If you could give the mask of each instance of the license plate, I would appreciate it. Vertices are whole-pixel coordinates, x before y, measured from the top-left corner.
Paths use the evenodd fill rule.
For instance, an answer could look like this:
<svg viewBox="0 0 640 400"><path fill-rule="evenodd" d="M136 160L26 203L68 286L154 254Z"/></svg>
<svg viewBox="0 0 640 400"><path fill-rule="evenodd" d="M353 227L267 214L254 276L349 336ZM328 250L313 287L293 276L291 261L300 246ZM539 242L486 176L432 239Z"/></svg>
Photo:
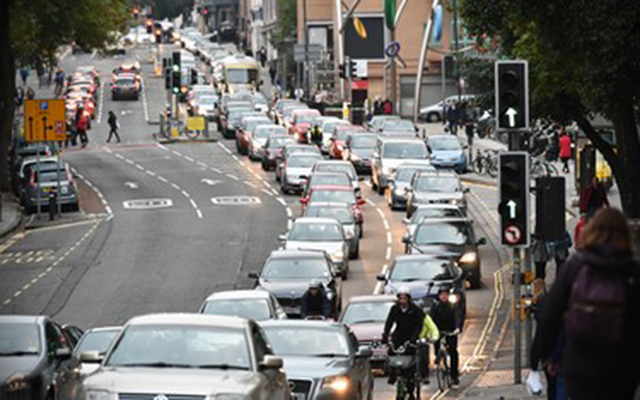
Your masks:
<svg viewBox="0 0 640 400"><path fill-rule="evenodd" d="M45 187L41 189L44 191L42 192L51 192L52 190L52 188L50 187Z"/></svg>
<svg viewBox="0 0 640 400"><path fill-rule="evenodd" d="M306 400L306 395L301 393L293 393L292 396L292 400Z"/></svg>

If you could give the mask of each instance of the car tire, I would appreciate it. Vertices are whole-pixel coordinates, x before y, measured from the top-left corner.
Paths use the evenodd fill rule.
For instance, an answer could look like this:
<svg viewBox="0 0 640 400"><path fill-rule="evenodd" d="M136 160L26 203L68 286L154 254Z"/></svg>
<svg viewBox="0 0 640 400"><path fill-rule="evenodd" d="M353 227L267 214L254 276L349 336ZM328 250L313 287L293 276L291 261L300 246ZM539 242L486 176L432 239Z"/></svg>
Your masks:
<svg viewBox="0 0 640 400"><path fill-rule="evenodd" d="M429 113L426 118L427 122L433 123L438 122L441 120L439 115L436 113L432 113Z"/></svg>
<svg viewBox="0 0 640 400"><path fill-rule="evenodd" d="M359 242L358 244L353 251L350 251L350 256L349 258L353 260L357 260L359 257Z"/></svg>
<svg viewBox="0 0 640 400"><path fill-rule="evenodd" d="M481 279L481 275L479 267L478 269L473 272L469 280L470 286L473 289L480 289L482 284Z"/></svg>
<svg viewBox="0 0 640 400"><path fill-rule="evenodd" d="M72 212L78 212L80 209L79 203L77 202L70 204L69 209Z"/></svg>

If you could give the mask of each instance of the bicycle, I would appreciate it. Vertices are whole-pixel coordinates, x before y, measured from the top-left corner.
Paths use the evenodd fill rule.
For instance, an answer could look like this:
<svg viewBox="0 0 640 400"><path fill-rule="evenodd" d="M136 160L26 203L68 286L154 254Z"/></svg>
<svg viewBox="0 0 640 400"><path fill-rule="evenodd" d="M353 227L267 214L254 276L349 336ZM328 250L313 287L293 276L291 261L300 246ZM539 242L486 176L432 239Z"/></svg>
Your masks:
<svg viewBox="0 0 640 400"><path fill-rule="evenodd" d="M441 336L436 343L436 352L435 356L436 374L437 382L439 390L443 391L452 387L453 383L451 376L450 359L448 347L445 339L446 337L457 336L458 332L454 331L455 332L441 332Z"/></svg>
<svg viewBox="0 0 640 400"><path fill-rule="evenodd" d="M478 174L482 175L486 173L490 176L495 178L498 174L498 151L494 150L478 150L472 165L473 170Z"/></svg>
<svg viewBox="0 0 640 400"><path fill-rule="evenodd" d="M558 172L557 168L549 162L540 158L532 158L531 161L530 172L532 180L540 177L553 176L557 176Z"/></svg>
<svg viewBox="0 0 640 400"><path fill-rule="evenodd" d="M414 399L421 400L421 387L423 379L421 375L420 366L422 361L420 356L420 352L418 348L418 343L407 342L397 348L390 342L389 347L393 355L389 356L388 366L390 373L394 373L397 377L396 386L396 400L409 400ZM410 348L415 348L415 354L406 354ZM412 380L414 389L410 392L408 387Z"/></svg>

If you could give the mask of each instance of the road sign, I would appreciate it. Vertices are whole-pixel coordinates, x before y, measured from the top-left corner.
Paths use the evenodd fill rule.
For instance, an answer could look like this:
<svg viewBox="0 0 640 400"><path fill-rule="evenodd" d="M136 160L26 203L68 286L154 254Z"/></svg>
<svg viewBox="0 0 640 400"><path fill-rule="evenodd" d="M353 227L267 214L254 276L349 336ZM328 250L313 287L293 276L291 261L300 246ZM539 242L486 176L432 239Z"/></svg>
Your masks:
<svg viewBox="0 0 640 400"><path fill-rule="evenodd" d="M528 85L528 65L527 61L521 60L505 60L503 61L497 61L495 65L495 109L497 114L496 123L496 128L503 131L506 130L513 131L529 129L529 108Z"/></svg>
<svg viewBox="0 0 640 400"><path fill-rule="evenodd" d="M323 49L321 44L314 44L310 43L305 46L304 44L298 44L294 45L294 60L295 62L316 61L320 61ZM306 57L305 55L305 50L308 50Z"/></svg>
<svg viewBox="0 0 640 400"><path fill-rule="evenodd" d="M206 128L206 120L204 116L192 116L187 118L187 126L188 130L193 131L204 131Z"/></svg>
<svg viewBox="0 0 640 400"><path fill-rule="evenodd" d="M26 142L59 141L67 140L65 103L63 99L37 99L26 100L24 108L25 138Z"/></svg>
<svg viewBox="0 0 640 400"><path fill-rule="evenodd" d="M500 155L499 165L500 177L500 193L499 210L501 222L502 244L510 246L524 247L528 247L530 243L530 209L529 154L525 152L505 152Z"/></svg>
<svg viewBox="0 0 640 400"><path fill-rule="evenodd" d="M391 42L385 49L385 53L389 58L393 58L395 57L399 54L400 48L401 47L399 42L395 41Z"/></svg>
<svg viewBox="0 0 640 400"><path fill-rule="evenodd" d="M367 78L368 76L368 61L366 60L353 60L354 67L352 72L353 72L352 78Z"/></svg>

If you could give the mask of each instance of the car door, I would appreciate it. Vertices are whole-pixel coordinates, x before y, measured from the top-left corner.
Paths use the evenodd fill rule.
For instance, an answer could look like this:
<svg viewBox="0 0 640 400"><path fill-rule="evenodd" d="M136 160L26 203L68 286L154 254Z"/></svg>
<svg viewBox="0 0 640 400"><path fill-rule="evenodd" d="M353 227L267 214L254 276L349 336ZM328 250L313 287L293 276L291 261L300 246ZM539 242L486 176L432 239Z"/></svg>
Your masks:
<svg viewBox="0 0 640 400"><path fill-rule="evenodd" d="M264 388L261 392L263 399L285 400L290 398L289 393L289 386L285 374L282 369L259 370L259 372L265 376L263 381ZM256 361L258 365L263 360L266 355L273 355L273 351L262 329L256 324L251 321L251 339L253 343Z"/></svg>
<svg viewBox="0 0 640 400"><path fill-rule="evenodd" d="M48 367L51 372L51 384L54 389L56 399L71 399L77 390L78 380L79 375L76 371L79 366L79 361L71 356L72 352L72 346L61 327L52 321L47 321L45 325L46 347Z"/></svg>

